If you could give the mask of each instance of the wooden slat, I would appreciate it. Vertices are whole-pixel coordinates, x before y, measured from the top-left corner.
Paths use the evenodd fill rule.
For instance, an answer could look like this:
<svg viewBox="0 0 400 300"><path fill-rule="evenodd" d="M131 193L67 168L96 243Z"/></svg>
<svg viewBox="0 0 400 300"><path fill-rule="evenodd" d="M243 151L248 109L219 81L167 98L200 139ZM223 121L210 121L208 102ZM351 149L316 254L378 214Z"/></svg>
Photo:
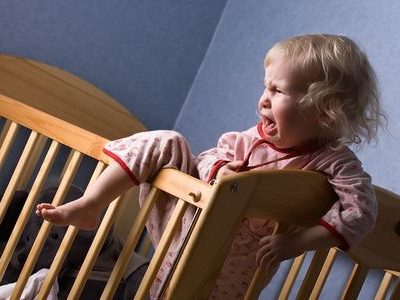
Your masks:
<svg viewBox="0 0 400 300"><path fill-rule="evenodd" d="M181 220L189 204L184 201L179 199L175 207L168 223L152 258L142 281L135 296L135 299L147 299L150 288L156 276L168 250L171 243L176 233L176 231L181 225Z"/></svg>
<svg viewBox="0 0 400 300"><path fill-rule="evenodd" d="M258 299L259 295L264 287L264 283L266 279L266 276L271 276L265 272L266 271L258 267L246 292L244 299L247 300ZM287 230L289 226L289 224L283 224L277 223L272 234L273 235L280 234L284 234Z"/></svg>
<svg viewBox="0 0 400 300"><path fill-rule="evenodd" d="M386 296L392 280L393 275L391 273L387 272L385 272L385 274L376 293L375 300L385 299Z"/></svg>
<svg viewBox="0 0 400 300"><path fill-rule="evenodd" d="M156 188L152 187L149 192L145 200L141 209L138 214L136 219L128 235L123 248L120 254L112 272L101 297L101 299L110 299L114 294L121 279L125 269L133 253L135 247L145 226L147 220L151 210L155 202L163 192Z"/></svg>
<svg viewBox="0 0 400 300"><path fill-rule="evenodd" d="M326 258L321 271L313 288L312 292L310 296L311 299L319 299L321 293L324 285L337 255L338 251L336 248L331 248Z"/></svg>
<svg viewBox="0 0 400 300"><path fill-rule="evenodd" d="M121 203L121 197L119 197L110 204L102 221L99 227L95 237L92 244L88 251L85 259L81 267L72 287L67 299L79 299L84 287L87 280L94 265L104 243L110 230L116 215L118 209Z"/></svg>
<svg viewBox="0 0 400 300"><path fill-rule="evenodd" d="M341 300L348 300L357 299L359 293L367 276L368 272L369 269L367 267L359 265L360 264L355 264L354 266L351 274L342 293Z"/></svg>
<svg viewBox="0 0 400 300"><path fill-rule="evenodd" d="M14 123L13 122L5 118L3 118L0 114L0 123L3 122L3 124L1 128L0 137L0 145L2 145L5 139L5 138L8 133L12 123Z"/></svg>
<svg viewBox="0 0 400 300"><path fill-rule="evenodd" d="M292 264L282 287L279 295L278 300L284 300L288 299L295 281L303 263L306 255L306 253L304 253L294 259L293 258Z"/></svg>
<svg viewBox="0 0 400 300"><path fill-rule="evenodd" d="M0 149L0 169L1 169L4 163L8 153L9 152L17 134L19 126L17 123L7 120L2 130L0 141L1 148Z"/></svg>
<svg viewBox="0 0 400 300"><path fill-rule="evenodd" d="M176 267L176 271L172 276L166 294L166 299L204 299L208 297L230 248L236 232L242 218L246 212L250 204L250 200L255 188L258 184L257 178L250 176L244 177L239 183L233 175L224 177L211 187L208 187L212 192L210 199L204 199L208 205L202 210L190 236L187 242L186 246Z"/></svg>
<svg viewBox="0 0 400 300"><path fill-rule="evenodd" d="M400 299L400 277L399 279L398 277L397 282L391 295L390 300L396 300Z"/></svg>
<svg viewBox="0 0 400 300"><path fill-rule="evenodd" d="M19 277L14 290L11 297L11 300L19 300L23 289L29 277L40 254L42 248L49 233L51 229L52 224L46 221L44 221L41 227L30 252L22 270ZM54 197L52 204L56 206L60 205L65 196L77 170L79 166L80 162L82 158L82 154L78 152L74 151L74 156L65 175L62 179L59 187Z"/></svg>
<svg viewBox="0 0 400 300"><path fill-rule="evenodd" d="M26 200L16 224L12 232L4 250L1 256L0 263L0 277L2 278L9 263L13 253L15 249L33 208L35 204L36 199L42 188L53 163L57 155L60 145L56 142L53 141L42 164L42 165L34 182L31 190Z"/></svg>
<svg viewBox="0 0 400 300"><path fill-rule="evenodd" d="M39 293L35 299L40 300L44 300L48 299L48 295L53 287L54 282L55 282L65 260L69 253L68 252L70 249L79 230L75 227L69 226L64 237L59 249L63 249L61 251L59 250L53 260L50 268L46 276L42 286Z"/></svg>
<svg viewBox="0 0 400 300"><path fill-rule="evenodd" d="M25 167L37 141L39 137L38 133L33 131L30 135L26 144L19 160L12 176L0 202L0 224L3 219L7 209L10 203L17 186L22 175Z"/></svg>
<svg viewBox="0 0 400 300"><path fill-rule="evenodd" d="M64 175L72 158L73 154L72 150L67 157L62 170L61 171L59 176L60 176L61 179Z"/></svg>
<svg viewBox="0 0 400 300"><path fill-rule="evenodd" d="M57 279L57 277L67 256L70 249L79 230L78 228L73 226L69 226L65 235L52 263L40 290L39 294L37 295L37 299L42 300L47 299L49 293L54 283ZM105 163L99 162L96 167L89 182L88 186L90 186L105 168Z"/></svg>
<svg viewBox="0 0 400 300"><path fill-rule="evenodd" d="M19 181L17 186L17 190L26 190L29 182L34 171L38 161L45 147L47 141L47 137L40 135L37 142L35 143L34 148L31 153L25 166L24 171Z"/></svg>
<svg viewBox="0 0 400 300"><path fill-rule="evenodd" d="M105 162L109 162L109 158L102 151L104 145L108 140L90 132L64 121L14 100L0 94L0 115L5 116L6 118L40 133L67 146L96 159Z"/></svg>
<svg viewBox="0 0 400 300"><path fill-rule="evenodd" d="M140 209L139 201L133 201L133 199L139 199L139 190L140 190L139 186L134 186L127 190L124 194L122 198L121 208L118 210L118 214L115 222L113 228L113 232L120 237L125 240L131 228L134 221L135 220Z"/></svg>
<svg viewBox="0 0 400 300"><path fill-rule="evenodd" d="M321 271L324 263L329 251L329 248L324 248L316 250L313 258L298 293L296 299L302 300L303 299L309 299L312 291L318 278Z"/></svg>

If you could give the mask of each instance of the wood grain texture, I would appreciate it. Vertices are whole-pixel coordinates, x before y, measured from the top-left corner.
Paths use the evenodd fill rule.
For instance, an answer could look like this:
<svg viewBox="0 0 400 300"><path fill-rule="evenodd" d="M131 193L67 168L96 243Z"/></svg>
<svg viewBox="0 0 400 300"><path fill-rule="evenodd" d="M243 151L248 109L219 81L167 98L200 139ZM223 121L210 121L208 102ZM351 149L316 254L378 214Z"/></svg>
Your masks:
<svg viewBox="0 0 400 300"><path fill-rule="evenodd" d="M145 127L132 114L111 97L90 83L70 73L55 67L36 61L20 57L5 55L0 55L0 94L26 104L30 106L108 139L115 139L130 135L136 132L144 131Z"/></svg>
<svg viewBox="0 0 400 300"><path fill-rule="evenodd" d="M151 210L153 201L161 193L167 192L181 199L182 211L176 212L179 218L187 205L198 206L198 217L175 268L165 295L166 299L190 299L207 298L228 252L241 219L246 216L264 216L282 223L304 227L313 226L337 199L323 174L310 171L289 170L251 171L224 177L212 186L177 170L165 169L152 182L151 201L140 209L132 228L127 235L126 243L103 293L103 299L111 299L134 248L139 239ZM37 140L49 138L54 140L53 145L63 144L73 149L72 154L53 204L60 204L83 156L86 155L107 164L110 160L101 150L108 140L144 130L144 126L110 97L85 81L59 69L25 59L0 55L0 116L7 119L0 137L3 146L0 151L1 162L9 153L17 131L22 125L32 130L31 137L0 204L1 218L6 210L11 195L20 182L27 181L22 172L25 166L34 166L43 146L35 147ZM400 196L375 186L378 201L379 213L375 228L362 242L347 253L355 262L355 267L343 294L343 299L353 299L357 297L369 269L376 268L389 270L379 295L388 294L387 288L393 275L398 280L400 269L400 235L394 230L400 223ZM304 297L317 298L334 260L334 255L326 261L324 252L309 272L314 276L303 285ZM12 297L18 299L50 228L49 223L45 222L38 237ZM287 298L305 255L295 259L279 299ZM0 269L3 272L26 219L24 215L16 226L15 234L1 258ZM116 208L114 204L99 234L99 243L93 246L92 256L97 256L98 249L116 214ZM53 268L42 295L44 297L60 268L60 262ZM59 252L64 260L75 233L71 231L71 237ZM145 297L153 276L157 271L155 267L153 275L145 278L142 296ZM28 204L30 210L34 204L30 202L39 190L40 183L30 193ZM36 180L42 183L49 167L43 167ZM92 264L89 260L88 268L81 270L85 281ZM391 297L398 297L400 287L398 282ZM259 287L255 284L256 291L250 298L257 297ZM80 294L80 285L71 296ZM157 253L164 253L166 249L158 249ZM317 275L322 267L322 275ZM159 266L156 260L152 265ZM164 243L169 245L170 239ZM335 249L328 253L336 253Z"/></svg>
<svg viewBox="0 0 400 300"><path fill-rule="evenodd" d="M43 112L10 98L0 95L0 115L32 130L59 142L78 151L91 157L108 163L109 159L102 151L104 145L108 140L91 132Z"/></svg>

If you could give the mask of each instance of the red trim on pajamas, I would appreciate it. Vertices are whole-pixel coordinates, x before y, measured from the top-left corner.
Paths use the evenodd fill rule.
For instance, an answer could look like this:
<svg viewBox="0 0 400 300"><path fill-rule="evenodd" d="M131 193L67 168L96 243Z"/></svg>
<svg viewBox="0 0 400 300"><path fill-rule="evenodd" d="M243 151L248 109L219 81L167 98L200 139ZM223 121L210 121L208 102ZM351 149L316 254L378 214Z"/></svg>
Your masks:
<svg viewBox="0 0 400 300"><path fill-rule="evenodd" d="M112 152L108 150L103 148L103 152L110 157L121 166L121 167L128 175L134 183L134 184L139 185L140 183L135 176L131 171L127 165L123 162L121 158L116 155Z"/></svg>
<svg viewBox="0 0 400 300"><path fill-rule="evenodd" d="M339 247L340 249L344 251L348 251L350 248L348 243L342 235L330 224L321 219L320 218L319 224L324 227L334 236L339 240L341 244Z"/></svg>
<svg viewBox="0 0 400 300"><path fill-rule="evenodd" d="M228 161L222 160L218 160L214 165L211 170L208 177L207 182L208 183L210 183L211 180L214 179L219 169L224 165L228 163Z"/></svg>

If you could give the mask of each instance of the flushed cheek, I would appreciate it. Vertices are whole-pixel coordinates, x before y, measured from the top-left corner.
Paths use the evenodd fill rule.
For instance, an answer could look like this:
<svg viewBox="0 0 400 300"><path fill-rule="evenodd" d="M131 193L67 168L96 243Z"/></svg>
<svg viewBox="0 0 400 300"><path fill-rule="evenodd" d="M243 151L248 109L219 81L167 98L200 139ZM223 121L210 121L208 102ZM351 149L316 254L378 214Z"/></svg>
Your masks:
<svg viewBox="0 0 400 300"><path fill-rule="evenodd" d="M259 114L260 112L261 114L261 109L262 107L261 102L258 102L257 109Z"/></svg>
<svg viewBox="0 0 400 300"><path fill-rule="evenodd" d="M301 125L302 124L297 121L299 120L294 120L294 118L288 117L289 118L280 119L282 120L278 121L276 125L279 136L283 138L291 138L294 136L301 135L303 130Z"/></svg>

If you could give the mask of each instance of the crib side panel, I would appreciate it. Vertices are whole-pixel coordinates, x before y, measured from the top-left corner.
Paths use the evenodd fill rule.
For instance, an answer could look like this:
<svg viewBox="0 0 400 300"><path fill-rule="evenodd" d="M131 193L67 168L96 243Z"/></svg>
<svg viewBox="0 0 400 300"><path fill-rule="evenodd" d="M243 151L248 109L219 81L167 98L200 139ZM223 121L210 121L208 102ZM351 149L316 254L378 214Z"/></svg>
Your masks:
<svg viewBox="0 0 400 300"><path fill-rule="evenodd" d="M98 162L88 186L105 168L108 158L102 153L102 147L107 140L80 128L6 97L0 95L0 115L6 119L1 136L2 144L0 150L6 160L15 147L15 136L19 134L18 129L28 132L28 137L21 157L1 203L3 207L2 212L6 213L14 193L18 188L27 188L29 196L23 205L25 212L18 216L18 224L12 232L13 236L1 258L4 273L18 253L18 244L24 236L34 214L34 208L40 194L46 184L53 169L57 164L59 177L54 197L50 201L54 205L59 205L65 201L69 190L81 172L86 170L86 159ZM180 218L189 205L204 210L206 201L211 192L209 185L180 172L162 180L162 174L154 183L154 199L140 209L124 244L117 259L104 276L108 281L108 285L98 291L91 291L106 299L112 299L114 294L120 290L126 280L124 276L133 253L140 245L140 239L145 233L144 228L153 203L166 190L175 197L181 198L163 236L150 263L149 272L145 275L140 293L147 296L155 275L181 222ZM11 299L19 299L27 283L43 257L52 257L38 299L46 299L71 258L72 252L77 250L76 241L82 242L79 236L85 234L73 227L65 228L61 235L59 228L45 222L36 228L38 232L33 238L32 247L18 274ZM112 227L120 208L124 207L120 199L116 199L108 208L96 233L87 234L91 243L77 246L88 249L81 253L82 258L81 265L73 271L74 279L65 296L71 299L81 298L90 279L99 274L95 269L105 245L109 242ZM54 253L48 253L47 243L57 235L59 241ZM130 202L137 199L125 199ZM9 200L3 201L6 196Z"/></svg>
<svg viewBox="0 0 400 300"><path fill-rule="evenodd" d="M76 245L75 238L83 235L95 240L87 253L81 253L82 259L88 257L75 281L79 291L75 294L79 295L88 278L93 276L93 267L99 254L106 242L110 242L111 229L121 203L118 199L112 204L103 219L97 235L83 233L72 227L67 230L56 228L46 221L40 226L34 212L35 206L47 184L57 176L54 199L47 199L55 205L59 205L64 201L77 177L90 175L87 168L92 168L95 161L99 162L93 174L93 179L97 177L105 167L109 158L103 154L102 149L107 140L99 136L4 96L0 94L0 113L1 119L0 151L1 163L0 168L10 161L10 157L22 146L20 158L16 162L11 175L0 203L0 213L2 221L10 213L10 209L14 209L15 193L21 190L27 191L27 198L20 201L21 211L13 211L16 227L9 223L10 235L8 239L1 242L1 259L0 263L1 279L9 278L10 270L18 270L17 276L11 299L19 299L31 274L46 260L46 266L50 268L48 272L39 298L46 299L49 292L63 268L71 261L71 246L76 253L81 245ZM24 251L24 260L19 261L22 254L20 251ZM30 247L25 246L28 236ZM65 233L65 238L60 246L61 240ZM48 254L49 240L51 248ZM5 174L2 170L3 180ZM32 227L36 230L34 235ZM86 240L81 237L79 241ZM112 270L110 266L108 273Z"/></svg>
<svg viewBox="0 0 400 300"><path fill-rule="evenodd" d="M379 268L399 271L400 269L400 213L400 196L395 194L380 187L375 187L378 204L378 215L374 229L366 237L359 245L350 250L349 255L357 261L372 268Z"/></svg>
<svg viewBox="0 0 400 300"><path fill-rule="evenodd" d="M146 207L142 207L118 259L103 294L104 299L111 299L117 288L133 252L137 246L153 202L165 191L181 199L168 229L159 245L148 273L145 277L140 293L144 299L165 254L183 211L191 205L199 209L199 214L174 269L166 294L170 299L187 299L191 297L207 297L231 244L238 223L244 215L266 216L281 222L304 226L312 226L335 199L321 174L288 171L267 173L257 171L226 178L213 187L176 170L163 170L153 182L155 198ZM54 198L56 206L63 201L69 186L81 168L81 161L87 156L103 165L94 173L93 178L98 175L109 159L102 153L102 147L107 140L89 132L8 98L0 95L0 114L6 120L1 136L0 161L6 162L13 148L18 130L29 129L28 137L0 205L1 219L10 205L12 196L17 189L31 185L27 200L6 247L0 260L0 272L4 273L11 260L18 242L28 221L38 194L44 184L54 161L58 161L58 152L66 146L71 154L63 169L60 183ZM387 270L377 293L377 299L382 295L396 297L400 289L398 280L400 243L396 228L400 220L399 197L377 187L377 194L380 210L376 228L364 241L348 254L355 260L355 267L343 292L343 299L356 297L362 288L370 268L381 268ZM87 255L72 287L71 299L79 297L105 241L121 205L121 201L117 200L109 207L97 233L92 238L96 241L88 246ZM318 253L300 292L302 296L319 295L333 262L331 250ZM67 232L48 274L41 296L43 300L59 274L64 262L69 259L69 251L78 232L71 227ZM53 228L50 224L44 223L18 281L13 297L18 298ZM284 285L287 289L283 294L288 295L302 259L295 260L290 283Z"/></svg>

